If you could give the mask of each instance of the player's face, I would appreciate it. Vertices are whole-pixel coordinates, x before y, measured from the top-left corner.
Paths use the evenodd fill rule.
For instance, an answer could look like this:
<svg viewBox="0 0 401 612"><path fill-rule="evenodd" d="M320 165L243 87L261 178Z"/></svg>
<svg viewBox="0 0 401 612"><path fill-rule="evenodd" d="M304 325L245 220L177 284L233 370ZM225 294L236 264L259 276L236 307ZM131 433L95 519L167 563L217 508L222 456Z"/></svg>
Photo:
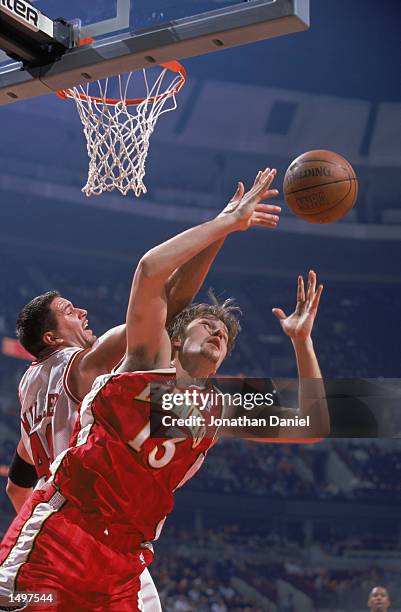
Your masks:
<svg viewBox="0 0 401 612"><path fill-rule="evenodd" d="M368 606L372 611L377 612L384 612L388 609L390 605L390 601L389 596L386 589L382 587L375 587L371 592L369 596L368 602Z"/></svg>
<svg viewBox="0 0 401 612"><path fill-rule="evenodd" d="M182 357L185 361L184 366L189 372L191 369L194 375L209 375L217 371L227 354L228 332L226 325L219 319L212 317L205 317L195 319L187 326L185 334L185 339L182 346ZM199 372L195 371L199 368Z"/></svg>
<svg viewBox="0 0 401 612"><path fill-rule="evenodd" d="M87 311L81 308L77 308L68 300L61 297L56 297L49 306L53 312L57 321L57 327L56 332L58 337L62 339L67 345L88 348L94 344L96 337L88 326Z"/></svg>

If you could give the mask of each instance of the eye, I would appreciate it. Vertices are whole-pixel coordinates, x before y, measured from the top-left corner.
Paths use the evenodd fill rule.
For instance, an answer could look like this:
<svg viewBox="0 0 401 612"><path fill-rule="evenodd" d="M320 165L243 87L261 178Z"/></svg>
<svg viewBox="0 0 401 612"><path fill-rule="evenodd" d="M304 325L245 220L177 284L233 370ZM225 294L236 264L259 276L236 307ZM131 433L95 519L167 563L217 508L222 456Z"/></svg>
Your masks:
<svg viewBox="0 0 401 612"><path fill-rule="evenodd" d="M224 339L227 344L228 342L228 337L227 333L223 330L221 330L223 339Z"/></svg>

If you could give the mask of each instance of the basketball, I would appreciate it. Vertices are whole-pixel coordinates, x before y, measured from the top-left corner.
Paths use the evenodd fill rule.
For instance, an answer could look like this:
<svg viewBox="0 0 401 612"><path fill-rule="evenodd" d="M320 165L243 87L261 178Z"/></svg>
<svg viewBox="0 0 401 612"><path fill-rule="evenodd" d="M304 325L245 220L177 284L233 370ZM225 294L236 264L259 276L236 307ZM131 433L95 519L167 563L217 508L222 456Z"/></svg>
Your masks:
<svg viewBox="0 0 401 612"><path fill-rule="evenodd" d="M351 165L345 158L334 152L326 150L313 150L305 153L296 158L289 166L284 177L283 190L285 200L287 204L298 217L311 223L331 223L344 217L354 206L358 191L358 181L355 173Z"/></svg>

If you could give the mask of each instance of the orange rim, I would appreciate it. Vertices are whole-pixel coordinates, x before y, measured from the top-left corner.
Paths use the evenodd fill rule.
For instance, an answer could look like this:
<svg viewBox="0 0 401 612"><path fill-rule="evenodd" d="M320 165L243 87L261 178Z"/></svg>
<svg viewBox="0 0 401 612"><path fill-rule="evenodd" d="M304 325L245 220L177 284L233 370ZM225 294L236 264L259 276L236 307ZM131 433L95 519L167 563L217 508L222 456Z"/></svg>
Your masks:
<svg viewBox="0 0 401 612"><path fill-rule="evenodd" d="M71 89L67 89L55 92L59 98L65 100L77 97L83 101L91 100L92 102L105 103L109 105L116 105L123 102L126 106L139 105L147 99L150 102L154 102L177 93L181 90L185 83L187 78L187 74L186 70L179 61L173 60L168 62L159 64L160 66L180 75L181 77L179 81L172 90L149 98L135 98L124 100L117 98L104 98L93 96L80 92L75 92ZM93 39L86 39L79 44L86 44L89 42L93 42Z"/></svg>

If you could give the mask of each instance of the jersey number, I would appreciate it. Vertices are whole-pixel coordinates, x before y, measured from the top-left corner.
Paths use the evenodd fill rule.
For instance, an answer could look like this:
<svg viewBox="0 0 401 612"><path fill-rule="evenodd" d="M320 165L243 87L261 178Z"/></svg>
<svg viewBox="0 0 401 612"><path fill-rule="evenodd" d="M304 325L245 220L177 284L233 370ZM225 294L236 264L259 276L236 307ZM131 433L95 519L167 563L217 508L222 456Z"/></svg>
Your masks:
<svg viewBox="0 0 401 612"><path fill-rule="evenodd" d="M156 446L150 452L148 456L148 462L150 466L155 469L159 469L164 467L173 459L176 449L176 444L185 441L185 438L173 438L163 442L161 446ZM137 452L141 452L143 444L150 436L150 423L147 423L143 429L138 433L136 437L127 443ZM162 447L164 452L160 458L156 458Z"/></svg>
<svg viewBox="0 0 401 612"><path fill-rule="evenodd" d="M36 432L30 433L30 442L33 458L38 475L38 478L47 477L49 473L50 466L54 459L53 443L52 436L52 426L50 422L46 428L44 438Z"/></svg>

